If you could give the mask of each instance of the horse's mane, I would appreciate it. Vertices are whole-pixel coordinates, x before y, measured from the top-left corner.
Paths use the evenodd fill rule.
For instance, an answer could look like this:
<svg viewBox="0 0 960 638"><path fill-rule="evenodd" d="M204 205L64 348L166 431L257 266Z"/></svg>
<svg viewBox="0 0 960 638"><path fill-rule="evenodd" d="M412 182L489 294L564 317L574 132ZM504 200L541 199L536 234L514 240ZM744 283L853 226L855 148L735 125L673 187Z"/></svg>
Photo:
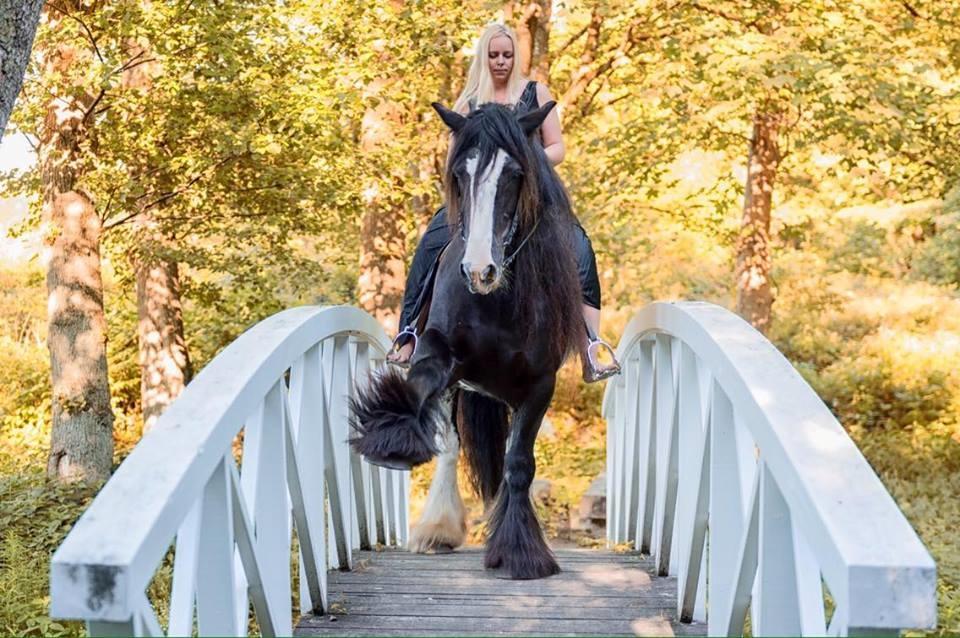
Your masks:
<svg viewBox="0 0 960 638"><path fill-rule="evenodd" d="M509 255L523 239L530 236L505 274L506 294L511 294L516 323L532 332L544 332L550 339L550 352L560 360L579 347L585 338L582 310L582 296L573 243L576 220L572 213L569 197L558 175L548 161L541 145L523 133L514 109L489 102L471 112L464 127L456 134L445 177L448 220L452 229L459 226L459 191L452 167L470 150L476 148L480 153L479 166L486 166L500 148L519 164L524 176L519 199L520 221L512 242L505 250Z"/></svg>

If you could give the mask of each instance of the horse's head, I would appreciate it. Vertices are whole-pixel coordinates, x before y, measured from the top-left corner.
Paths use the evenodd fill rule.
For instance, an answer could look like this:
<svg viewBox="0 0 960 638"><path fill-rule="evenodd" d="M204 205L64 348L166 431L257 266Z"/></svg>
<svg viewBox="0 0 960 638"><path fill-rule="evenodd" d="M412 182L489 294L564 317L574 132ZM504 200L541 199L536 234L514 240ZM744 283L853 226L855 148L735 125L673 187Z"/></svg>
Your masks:
<svg viewBox="0 0 960 638"><path fill-rule="evenodd" d="M455 134L446 174L447 204L452 220L458 227L465 243L465 252L461 264L461 271L471 292L485 294L492 292L500 285L511 242L519 242L521 236L535 220L539 196L536 159L529 137L541 124L556 102L549 102L540 108L518 116L513 109L493 103L485 104L464 116L437 103L432 104L443 121Z"/></svg>

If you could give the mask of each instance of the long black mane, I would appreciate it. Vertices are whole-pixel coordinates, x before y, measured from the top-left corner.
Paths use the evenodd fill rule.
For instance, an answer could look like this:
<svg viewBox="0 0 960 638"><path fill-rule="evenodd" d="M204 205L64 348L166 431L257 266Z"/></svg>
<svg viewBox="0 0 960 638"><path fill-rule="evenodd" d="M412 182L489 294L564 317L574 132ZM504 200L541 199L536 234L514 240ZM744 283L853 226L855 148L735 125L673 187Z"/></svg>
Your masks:
<svg viewBox="0 0 960 638"><path fill-rule="evenodd" d="M505 274L504 293L512 297L515 324L531 331L544 331L551 339L551 354L561 360L579 345L584 338L580 286L572 241L576 220L572 212L569 197L558 175L549 162L535 135L526 136L517 121L516 110L502 105L488 102L471 112L463 129L456 134L445 177L450 228L458 228L460 221L460 191L452 169L473 149L480 151L478 166L486 166L501 148L520 165L523 177L517 213L520 217L517 229L510 246L505 246L505 253L510 254L529 236Z"/></svg>

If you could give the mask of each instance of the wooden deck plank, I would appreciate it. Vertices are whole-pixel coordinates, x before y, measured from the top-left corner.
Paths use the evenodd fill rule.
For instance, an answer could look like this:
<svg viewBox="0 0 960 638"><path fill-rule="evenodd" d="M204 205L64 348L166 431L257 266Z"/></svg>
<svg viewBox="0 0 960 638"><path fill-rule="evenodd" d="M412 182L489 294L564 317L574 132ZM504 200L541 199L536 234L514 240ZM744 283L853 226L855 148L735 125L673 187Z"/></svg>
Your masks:
<svg viewBox="0 0 960 638"><path fill-rule="evenodd" d="M360 552L356 555L354 572L329 572L330 612L327 616L301 618L295 635L470 636L490 635L521 636L704 635L705 625L675 623L676 583L672 578L652 578L653 562L636 554L620 554L597 550L563 550L555 552L563 572L551 578L520 582L498 577L498 572L482 568L483 548L468 548L451 554L435 556L414 555L403 551Z"/></svg>
<svg viewBox="0 0 960 638"><path fill-rule="evenodd" d="M423 605L436 605L440 606L448 604L486 606L500 606L519 605L548 609L556 607L571 607L582 611L595 608L619 608L630 609L642 607L653 607L672 606L674 602L672 596L627 596L617 597L571 596L567 597L518 595L484 595L436 593L427 595L404 593L378 593L356 592L351 595L351 605L399 604L410 605L415 601Z"/></svg>

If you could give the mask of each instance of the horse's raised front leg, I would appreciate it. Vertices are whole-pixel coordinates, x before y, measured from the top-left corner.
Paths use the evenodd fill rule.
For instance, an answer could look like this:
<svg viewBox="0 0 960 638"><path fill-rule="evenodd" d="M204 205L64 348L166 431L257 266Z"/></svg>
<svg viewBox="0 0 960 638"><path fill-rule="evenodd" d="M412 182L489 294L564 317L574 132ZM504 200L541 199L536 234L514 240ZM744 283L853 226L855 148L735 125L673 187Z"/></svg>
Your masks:
<svg viewBox="0 0 960 638"><path fill-rule="evenodd" d="M529 489L535 474L534 441L554 390L555 378L551 376L532 388L526 400L514 414L511 425L504 467L504 478L489 521L485 560L486 568L500 568L513 579L532 579L545 577L559 573L560 569L546 542L529 494Z"/></svg>
<svg viewBox="0 0 960 638"><path fill-rule="evenodd" d="M351 402L351 422L355 435L349 442L354 450L372 463L405 470L428 461L441 450L440 435L444 423L449 424L449 409L444 413L444 394L451 382L453 367L452 357L445 338L436 331L427 330L421 339L421 346L406 378L394 369L388 369L372 376L370 386L360 390L356 399Z"/></svg>
<svg viewBox="0 0 960 638"><path fill-rule="evenodd" d="M460 450L458 436L451 422L448 418L441 436L441 450L437 457L437 461L423 513L416 525L412 528L408 547L412 552L423 553L433 551L437 553L446 553L463 544L466 537L466 510L459 491L457 473L457 464Z"/></svg>

